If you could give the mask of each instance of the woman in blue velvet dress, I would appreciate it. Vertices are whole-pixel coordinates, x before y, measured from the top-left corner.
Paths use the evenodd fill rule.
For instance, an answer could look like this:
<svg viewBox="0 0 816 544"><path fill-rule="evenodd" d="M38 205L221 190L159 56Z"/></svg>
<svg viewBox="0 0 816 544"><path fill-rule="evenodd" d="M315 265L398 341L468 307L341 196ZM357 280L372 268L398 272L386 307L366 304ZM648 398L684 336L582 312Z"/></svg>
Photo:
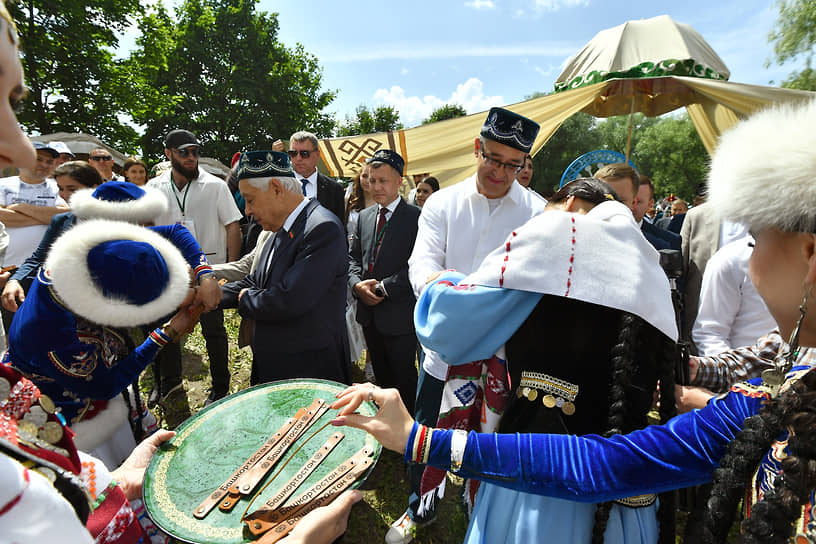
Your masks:
<svg viewBox="0 0 816 544"><path fill-rule="evenodd" d="M816 280L816 188L811 177L816 165L816 136L811 128L816 124L816 101L805 105L783 107L760 113L724 135L712 160L709 189L712 207L725 217L749 225L756 241L750 268L752 280L791 346L760 379L734 385L728 394L713 399L705 408L674 418L669 423L611 437L544 434L483 434L431 429L415 424L399 404L398 394L364 384L349 388L333 406L342 409L335 423L363 427L381 440L385 446L403 452L408 460L417 460L504 488L591 503L713 482L712 496L708 501L703 533L706 542L725 542L740 500L743 504L742 534L745 542L815 542L814 493L816 486L816 374L809 365L797 365L798 346L816 346L816 305L812 293ZM434 306L457 290L442 280L432 289L427 289L418 304ZM431 320L430 337L454 336L456 317L452 312L446 319ZM362 400L374 399L381 407L374 419L350 414ZM497 290L482 286L473 289L457 287L459 293ZM493 308L510 303L508 295L490 294L500 300ZM537 524L537 512L531 512L524 523ZM523 303L523 295L517 295L516 305Z"/></svg>

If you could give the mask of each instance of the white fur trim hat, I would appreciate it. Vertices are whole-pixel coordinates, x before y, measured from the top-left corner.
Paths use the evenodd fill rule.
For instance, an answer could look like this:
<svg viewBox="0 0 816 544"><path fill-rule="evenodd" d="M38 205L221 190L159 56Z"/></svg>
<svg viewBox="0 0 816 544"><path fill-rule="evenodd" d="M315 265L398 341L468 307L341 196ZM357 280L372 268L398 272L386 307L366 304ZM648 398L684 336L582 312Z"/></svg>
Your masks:
<svg viewBox="0 0 816 544"><path fill-rule="evenodd" d="M723 134L712 158L708 181L709 200L713 209L724 218L756 229L774 227L787 231L814 231L816 227L816 141L816 100L791 104L778 105L758 113Z"/></svg>
<svg viewBox="0 0 816 544"><path fill-rule="evenodd" d="M118 327L137 326L155 321L175 311L187 295L189 280L188 265L178 249L164 237L149 229L122 222L102 220L90 220L73 227L54 242L45 264L45 273L50 279L57 295L70 311L96 324Z"/></svg>
<svg viewBox="0 0 816 544"><path fill-rule="evenodd" d="M158 216L166 212L168 207L167 198L161 190L151 187L141 187L129 182L110 181L100 185L94 189L85 189L77 191L71 196L69 204L76 217L80 219L108 219L137 224L153 223Z"/></svg>

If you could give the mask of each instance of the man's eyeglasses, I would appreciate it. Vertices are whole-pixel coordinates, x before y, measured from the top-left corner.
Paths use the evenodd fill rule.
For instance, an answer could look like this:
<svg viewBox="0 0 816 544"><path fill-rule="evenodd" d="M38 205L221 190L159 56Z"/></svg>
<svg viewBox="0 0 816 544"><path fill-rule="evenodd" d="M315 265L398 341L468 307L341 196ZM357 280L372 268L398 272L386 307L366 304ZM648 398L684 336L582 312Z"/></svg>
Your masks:
<svg viewBox="0 0 816 544"><path fill-rule="evenodd" d="M181 157L185 158L189 155L196 157L200 157L200 149L196 147L190 147L192 148L179 149L175 149L175 152Z"/></svg>
<svg viewBox="0 0 816 544"><path fill-rule="evenodd" d="M98 155L96 156L90 156L89 159L93 161L110 161L114 158L110 155Z"/></svg>
<svg viewBox="0 0 816 544"><path fill-rule="evenodd" d="M317 150L290 150L287 152L291 159L293 159L300 155L300 157L305 159L310 157L311 154L317 152Z"/></svg>
<svg viewBox="0 0 816 544"><path fill-rule="evenodd" d="M513 174L517 174L524 168L524 164L518 165L517 164L505 163L495 159L488 157L485 153L483 148L480 148L480 152L486 164L491 167L499 168L503 168L505 172Z"/></svg>

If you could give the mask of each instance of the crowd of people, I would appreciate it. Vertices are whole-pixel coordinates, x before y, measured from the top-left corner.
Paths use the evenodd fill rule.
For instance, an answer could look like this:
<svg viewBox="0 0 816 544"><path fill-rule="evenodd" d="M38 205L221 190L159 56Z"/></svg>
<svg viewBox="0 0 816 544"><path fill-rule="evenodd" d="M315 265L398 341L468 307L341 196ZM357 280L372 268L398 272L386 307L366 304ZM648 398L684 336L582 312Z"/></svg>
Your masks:
<svg viewBox="0 0 816 544"><path fill-rule="evenodd" d="M251 385L292 378L317 378L352 384L352 363L365 356L368 383L350 385L331 407L339 411L332 424L363 428L406 459L405 513L383 532L387 544L408 544L419 528L434 522L448 471L465 478L464 499L470 516L466 542L674 542L674 490L711 483L699 523L688 523L686 541L726 542L741 501L741 539L746 542L816 542L816 373L812 372L816 342L812 291L816 278L816 194L807 166L816 166L810 121L816 122L816 102L768 109L724 134L712 159L707 201L656 203L654 182L628 164L610 164L543 197L530 188L538 124L507 109L491 108L474 140L474 175L445 187L425 172L405 197L405 158L389 148L373 153L346 187L320 172L318 137L303 129L263 150L236 152L226 181L206 172L198 163L206 143L183 127L169 131L163 140L169 168L151 178L143 160L128 158L118 177L110 149L94 148L83 162L64 143L30 141L21 131L12 110L24 91L15 25L0 2L0 132L0 167L17 167L20 174L0 180L0 242L3 328L8 341L0 370L0 534L16 541L167 542L141 506L142 477L151 456L174 432L160 429L150 408L179 402L187 406L173 426L190 414L180 356L187 333L200 321L212 374L208 405L234 392L223 309L234 308L242 319L237 344L252 349ZM342 533L359 492L350 492L305 517L285 542L331 542ZM155 389L140 392L139 375L151 367ZM366 399L380 406L375 417L355 413ZM676 277L664 265L672 258L683 265Z"/></svg>

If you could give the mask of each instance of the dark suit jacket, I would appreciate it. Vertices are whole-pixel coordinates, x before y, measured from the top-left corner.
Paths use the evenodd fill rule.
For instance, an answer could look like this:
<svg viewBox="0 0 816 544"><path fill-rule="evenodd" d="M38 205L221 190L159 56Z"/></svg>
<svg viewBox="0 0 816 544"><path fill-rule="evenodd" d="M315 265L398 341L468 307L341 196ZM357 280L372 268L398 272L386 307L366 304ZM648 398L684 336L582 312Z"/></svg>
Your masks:
<svg viewBox="0 0 816 544"><path fill-rule="evenodd" d="M316 201L310 201L297 217L288 233L282 230L263 248L255 271L241 280L223 285L222 308L237 307L240 315L256 321L251 343L254 355L253 381L257 383L292 377L316 377L348 382L349 360L345 316L346 282L348 264L344 229L338 219ZM296 365L291 363L307 353L320 353L319 368L308 364ZM248 289L238 302L238 295L243 288ZM273 246L274 250L268 268L266 264Z"/></svg>
<svg viewBox="0 0 816 544"><path fill-rule="evenodd" d="M417 232L420 208L410 205L401 198L385 228L380 248L371 273L367 271L374 247L379 210L377 205L368 207L360 212L356 232L349 251L349 288L353 294L353 288L355 284L365 279L373 278L382 281L388 296L376 306L368 306L359 300L357 304L357 321L365 327L372 325L382 334L391 335L414 334L413 313L415 299L408 275L408 260L413 250Z"/></svg>
<svg viewBox="0 0 816 544"><path fill-rule="evenodd" d="M338 218L343 226L345 223L345 212L344 189L338 182L318 172L317 181L317 199L323 207L334 213Z"/></svg>
<svg viewBox="0 0 816 544"><path fill-rule="evenodd" d="M657 250L666 249L681 250L681 237L673 232L662 229L644 220L641 222L641 229L644 235L647 239Z"/></svg>

